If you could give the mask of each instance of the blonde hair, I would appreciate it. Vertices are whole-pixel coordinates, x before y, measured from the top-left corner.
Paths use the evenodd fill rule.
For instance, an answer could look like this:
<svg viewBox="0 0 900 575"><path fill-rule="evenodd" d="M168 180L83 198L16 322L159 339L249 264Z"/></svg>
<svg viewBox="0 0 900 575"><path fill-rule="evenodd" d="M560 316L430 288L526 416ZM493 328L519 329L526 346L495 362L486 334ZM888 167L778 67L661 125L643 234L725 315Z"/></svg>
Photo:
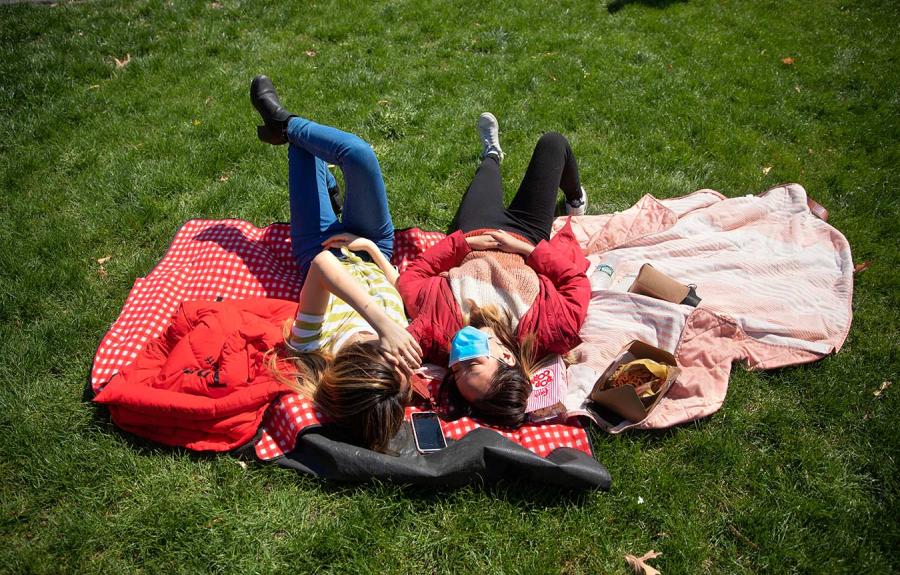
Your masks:
<svg viewBox="0 0 900 575"><path fill-rule="evenodd" d="M500 426L514 428L519 426L525 422L527 402L532 389L530 377L543 358L538 356L537 337L531 332L520 339L516 337L509 314L493 305L481 307L471 300L466 300L470 310L464 317L464 324L479 328L486 327L491 329L495 335L516 358L515 365L510 366L500 362L485 396L469 405L459 392L453 371L448 371L440 390L440 402L454 411L456 415L474 415Z"/></svg>
<svg viewBox="0 0 900 575"><path fill-rule="evenodd" d="M267 364L274 377L294 389L302 396L313 401L322 411L347 430L360 443L373 451L386 452L391 439L399 430L403 422L405 409L411 399L411 386L402 382L395 369L381 354L373 342L358 342L345 345L334 355L321 351L302 353L283 345L268 354ZM286 339L290 332L291 319L286 325Z"/></svg>

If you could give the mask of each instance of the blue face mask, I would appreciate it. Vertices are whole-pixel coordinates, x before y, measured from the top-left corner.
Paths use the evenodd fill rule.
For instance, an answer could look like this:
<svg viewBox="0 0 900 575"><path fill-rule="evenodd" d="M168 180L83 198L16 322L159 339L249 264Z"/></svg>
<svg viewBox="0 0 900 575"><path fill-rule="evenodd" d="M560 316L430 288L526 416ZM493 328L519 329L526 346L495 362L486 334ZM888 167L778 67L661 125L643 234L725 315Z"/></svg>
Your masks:
<svg viewBox="0 0 900 575"><path fill-rule="evenodd" d="M449 364L451 366L457 363L479 357L490 356L489 338L488 334L471 326L464 327L455 334L451 342L451 346Z"/></svg>

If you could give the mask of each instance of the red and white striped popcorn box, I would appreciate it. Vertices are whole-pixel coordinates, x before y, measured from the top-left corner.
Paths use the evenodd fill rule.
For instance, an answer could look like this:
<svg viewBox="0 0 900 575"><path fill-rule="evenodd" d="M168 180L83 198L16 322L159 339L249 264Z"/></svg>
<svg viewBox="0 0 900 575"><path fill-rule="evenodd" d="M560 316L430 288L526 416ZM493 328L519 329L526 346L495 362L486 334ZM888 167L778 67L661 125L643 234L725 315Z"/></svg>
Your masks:
<svg viewBox="0 0 900 575"><path fill-rule="evenodd" d="M532 391L527 403L526 412L530 414L533 421L547 419L563 413L565 409L561 402L565 396L566 384L566 368L561 355L557 355L539 367L534 373L531 380L532 386ZM556 405L560 409L553 409Z"/></svg>

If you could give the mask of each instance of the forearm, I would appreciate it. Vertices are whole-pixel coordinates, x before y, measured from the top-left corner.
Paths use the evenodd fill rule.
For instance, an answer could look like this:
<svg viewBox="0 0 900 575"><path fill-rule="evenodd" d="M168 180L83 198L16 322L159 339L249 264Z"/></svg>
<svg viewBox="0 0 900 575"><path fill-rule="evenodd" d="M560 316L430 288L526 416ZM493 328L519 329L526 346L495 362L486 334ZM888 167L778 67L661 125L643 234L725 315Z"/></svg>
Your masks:
<svg viewBox="0 0 900 575"><path fill-rule="evenodd" d="M535 246L529 244L525 244L523 241L523 245L516 251L521 255L527 260L534 250Z"/></svg>
<svg viewBox="0 0 900 575"><path fill-rule="evenodd" d="M300 297L300 312L319 315L325 312L329 292L344 301L356 311L380 334L384 331L384 327L390 319L374 302L370 295L344 267L336 257L328 251L323 251L313 260Z"/></svg>
<svg viewBox="0 0 900 575"><path fill-rule="evenodd" d="M399 277L399 273L397 270L375 244L372 244L371 248L367 250L372 259L385 275L391 285L396 285L397 279Z"/></svg>

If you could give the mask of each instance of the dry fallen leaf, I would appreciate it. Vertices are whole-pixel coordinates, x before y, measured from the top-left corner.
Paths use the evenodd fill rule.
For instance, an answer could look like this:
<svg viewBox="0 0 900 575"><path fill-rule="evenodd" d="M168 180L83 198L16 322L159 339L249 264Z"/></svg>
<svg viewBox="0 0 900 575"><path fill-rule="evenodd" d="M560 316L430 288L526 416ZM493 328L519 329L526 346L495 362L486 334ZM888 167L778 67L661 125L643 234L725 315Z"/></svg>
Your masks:
<svg viewBox="0 0 900 575"><path fill-rule="evenodd" d="M892 385L891 381L885 380L887 381L883 381L879 389L873 392L873 395L877 398L881 397L885 390Z"/></svg>
<svg viewBox="0 0 900 575"><path fill-rule="evenodd" d="M305 55L309 57L313 57L317 56L317 52L314 50L310 49L305 51Z"/></svg>
<svg viewBox="0 0 900 575"><path fill-rule="evenodd" d="M757 550L759 549L758 545L751 540L737 529L737 528L732 525L729 525L729 530L737 537L745 543Z"/></svg>
<svg viewBox="0 0 900 575"><path fill-rule="evenodd" d="M799 85L795 85L795 87L794 88L797 93L801 93L801 87Z"/></svg>
<svg viewBox="0 0 900 575"><path fill-rule="evenodd" d="M209 7L213 9L220 9L222 8L222 4L220 2L214 1L209 4Z"/></svg>
<svg viewBox="0 0 900 575"><path fill-rule="evenodd" d="M123 59L113 58L115 62L117 70L123 68L129 64L131 60L130 53L127 53Z"/></svg>
<svg viewBox="0 0 900 575"><path fill-rule="evenodd" d="M762 171L763 175L768 175L772 168L772 166L766 166L762 168Z"/></svg>
<svg viewBox="0 0 900 575"><path fill-rule="evenodd" d="M853 271L854 275L860 273L868 269L871 265L872 261L866 261L859 263L855 264Z"/></svg>
<svg viewBox="0 0 900 575"><path fill-rule="evenodd" d="M222 174L216 179L220 182L227 182L230 178L230 174L226 172Z"/></svg>
<svg viewBox="0 0 900 575"><path fill-rule="evenodd" d="M647 552L642 557L635 557L634 555L628 554L624 556L626 561L633 570L636 575L661 575L661 572L646 563L647 560L653 559L661 555L661 553L652 550Z"/></svg>
<svg viewBox="0 0 900 575"><path fill-rule="evenodd" d="M110 261L112 256L106 256L96 260L98 264L102 265L101 266L109 261Z"/></svg>
<svg viewBox="0 0 900 575"><path fill-rule="evenodd" d="M791 65L795 62L794 58L790 57L786 57L781 60L782 63L786 65Z"/></svg>
<svg viewBox="0 0 900 575"><path fill-rule="evenodd" d="M106 279L108 276L108 272L101 266L97 271L98 275L103 279Z"/></svg>

